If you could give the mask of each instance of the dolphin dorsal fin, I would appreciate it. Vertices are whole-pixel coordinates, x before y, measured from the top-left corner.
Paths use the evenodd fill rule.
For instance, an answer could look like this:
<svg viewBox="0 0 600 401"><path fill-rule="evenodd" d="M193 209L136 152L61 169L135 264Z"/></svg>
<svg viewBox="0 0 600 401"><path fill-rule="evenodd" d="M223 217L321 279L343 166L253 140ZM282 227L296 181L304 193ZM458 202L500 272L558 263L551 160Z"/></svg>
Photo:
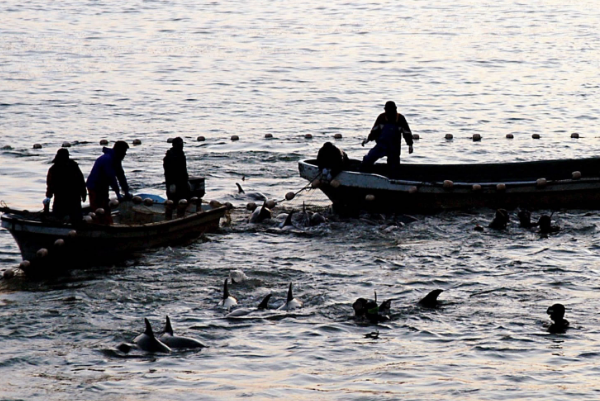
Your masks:
<svg viewBox="0 0 600 401"><path fill-rule="evenodd" d="M288 303L293 300L293 294L292 287L292 283L290 283L289 286L287 298L287 301Z"/></svg>
<svg viewBox="0 0 600 401"><path fill-rule="evenodd" d="M377 304L377 294L375 289L374 291L374 299Z"/></svg>
<svg viewBox="0 0 600 401"><path fill-rule="evenodd" d="M171 336L173 335L173 331L170 320L169 316L167 314L166 319L166 323L165 327L164 332L170 334Z"/></svg>
<svg viewBox="0 0 600 401"><path fill-rule="evenodd" d="M238 193L241 194L245 194L245 192L242 187L239 183L236 183L236 184L238 188Z"/></svg>
<svg viewBox="0 0 600 401"><path fill-rule="evenodd" d="M268 294L268 295L264 297L264 298L258 306L258 309L268 309L268 303L272 295L273 294Z"/></svg>
<svg viewBox="0 0 600 401"><path fill-rule="evenodd" d="M144 318L146 328L144 333L149 336L154 337L155 337L150 323L148 319L146 318Z"/></svg>
<svg viewBox="0 0 600 401"><path fill-rule="evenodd" d="M225 279L224 284L223 296L223 300L227 299L230 296L228 288L228 279Z"/></svg>

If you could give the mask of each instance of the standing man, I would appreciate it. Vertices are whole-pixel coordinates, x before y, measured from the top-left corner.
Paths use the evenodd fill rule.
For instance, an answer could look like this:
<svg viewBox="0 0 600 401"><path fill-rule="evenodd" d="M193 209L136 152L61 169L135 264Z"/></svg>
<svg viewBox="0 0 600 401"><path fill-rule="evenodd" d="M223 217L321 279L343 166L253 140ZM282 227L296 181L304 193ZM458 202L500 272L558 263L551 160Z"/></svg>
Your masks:
<svg viewBox="0 0 600 401"><path fill-rule="evenodd" d="M65 216L69 216L71 223L75 224L82 220L82 212L81 201L85 202L87 195L85 181L82 173L77 163L69 158L69 150L62 148L57 151L55 158L52 160L53 166L50 167L47 174L47 183L46 198L43 202L46 210L48 208L52 197L54 196L54 202L52 208L53 214L62 219Z"/></svg>
<svg viewBox="0 0 600 401"><path fill-rule="evenodd" d="M177 203L180 199L189 199L190 195L189 176L188 177L186 158L184 151L183 153L184 142L181 137L175 137L172 142L172 148L167 151L163 161L164 170L167 193L167 198Z"/></svg>
<svg viewBox="0 0 600 401"><path fill-rule="evenodd" d="M129 188L122 165L122 161L126 154L129 145L124 141L116 141L112 149L105 147L102 150L104 154L97 159L94 164L86 183L89 193L91 210L94 211L100 208L104 208L106 219L104 222L108 224L112 223L112 219L110 215L109 200L109 187L112 188L116 195L118 200L128 199L132 197L129 192ZM125 193L121 195L120 189Z"/></svg>
<svg viewBox="0 0 600 401"><path fill-rule="evenodd" d="M387 157L388 174L392 178L397 177L399 173L400 159L401 137L403 136L408 146L409 154L413 153L413 144L412 133L404 116L397 112L396 104L392 101L388 101L385 105L384 110L385 112L379 115L367 139L361 143L363 147L369 141L376 140L376 146L372 148L364 158L361 164L361 171L370 171L375 162L382 157Z"/></svg>

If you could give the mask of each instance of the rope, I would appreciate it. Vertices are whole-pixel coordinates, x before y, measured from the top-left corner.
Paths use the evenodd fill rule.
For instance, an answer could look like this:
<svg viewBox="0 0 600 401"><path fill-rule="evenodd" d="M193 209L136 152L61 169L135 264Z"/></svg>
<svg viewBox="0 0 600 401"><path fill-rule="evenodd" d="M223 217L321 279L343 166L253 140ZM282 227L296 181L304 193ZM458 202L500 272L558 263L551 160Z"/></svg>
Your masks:
<svg viewBox="0 0 600 401"><path fill-rule="evenodd" d="M294 198L293 196L292 200L300 193L306 190L310 190L313 182L318 179L322 176L322 171L320 171L318 175L315 178L302 188L294 193ZM287 198L284 197L282 200L276 202L278 203L282 202L287 201Z"/></svg>

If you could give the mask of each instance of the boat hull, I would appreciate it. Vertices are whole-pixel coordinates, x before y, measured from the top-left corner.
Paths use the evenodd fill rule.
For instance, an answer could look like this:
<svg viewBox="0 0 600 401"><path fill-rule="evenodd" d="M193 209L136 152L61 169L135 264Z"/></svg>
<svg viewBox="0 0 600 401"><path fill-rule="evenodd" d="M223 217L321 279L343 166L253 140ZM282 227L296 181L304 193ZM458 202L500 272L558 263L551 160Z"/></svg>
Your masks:
<svg viewBox="0 0 600 401"><path fill-rule="evenodd" d="M525 208L530 210L541 209L600 209L600 158L590 158L579 162L570 160L559 161L511 163L506 164L456 165L440 166L424 165L423 169L415 165L403 165L405 175L399 179L391 179L381 174L355 171L343 171L331 181L323 181L315 160L304 160L299 163L300 175L310 181L319 180L319 189L332 201L334 209L340 213L351 214L361 210L388 213L433 213L445 210L472 208ZM572 178L576 168L583 177L576 179ZM545 179L539 182L536 177ZM357 168L358 161L353 164Z"/></svg>
<svg viewBox="0 0 600 401"><path fill-rule="evenodd" d="M1 226L10 232L19 246L23 259L29 262L21 266L28 275L48 275L60 270L99 265L117 260L146 249L155 247L180 244L194 239L205 233L218 230L220 218L225 214L226 207L208 208L200 212L191 212L182 217L149 222L144 224L122 224L106 225L91 223L82 223L75 227L67 223L53 222L41 219L35 213L3 213ZM47 255L39 254L39 249L47 249Z"/></svg>

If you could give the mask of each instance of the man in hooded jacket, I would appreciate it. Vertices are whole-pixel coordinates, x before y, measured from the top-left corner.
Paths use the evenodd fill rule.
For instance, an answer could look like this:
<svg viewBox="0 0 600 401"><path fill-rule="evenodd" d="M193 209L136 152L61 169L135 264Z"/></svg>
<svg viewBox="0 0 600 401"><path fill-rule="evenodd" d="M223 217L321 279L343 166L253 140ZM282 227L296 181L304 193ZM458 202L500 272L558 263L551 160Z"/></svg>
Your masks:
<svg viewBox="0 0 600 401"><path fill-rule="evenodd" d="M177 202L182 199L189 199L190 195L189 176L187 170L187 165L185 153L183 152L184 142L181 137L175 137L172 142L172 148L167 151L163 161L164 172L168 199Z"/></svg>
<svg viewBox="0 0 600 401"><path fill-rule="evenodd" d="M52 197L54 196L54 201L52 207L52 211L55 216L62 218L65 216L69 216L72 223L79 222L82 218L82 212L81 201L85 202L87 195L85 181L82 173L78 165L75 161L70 159L69 150L62 148L57 151L55 158L52 161L53 165L49 169L47 175L47 181L46 198L43 202L46 210L48 208Z"/></svg>
<svg viewBox="0 0 600 401"><path fill-rule="evenodd" d="M109 188L112 188L116 195L118 200L128 199L132 197L129 192L129 188L122 165L122 161L126 154L129 145L124 141L116 141L112 149L105 147L103 149L103 155L96 160L88 178L86 184L89 193L91 210L96 211L99 207L105 210L106 221L103 222L110 224L112 220L110 216L109 199ZM125 194L121 194L121 188Z"/></svg>

